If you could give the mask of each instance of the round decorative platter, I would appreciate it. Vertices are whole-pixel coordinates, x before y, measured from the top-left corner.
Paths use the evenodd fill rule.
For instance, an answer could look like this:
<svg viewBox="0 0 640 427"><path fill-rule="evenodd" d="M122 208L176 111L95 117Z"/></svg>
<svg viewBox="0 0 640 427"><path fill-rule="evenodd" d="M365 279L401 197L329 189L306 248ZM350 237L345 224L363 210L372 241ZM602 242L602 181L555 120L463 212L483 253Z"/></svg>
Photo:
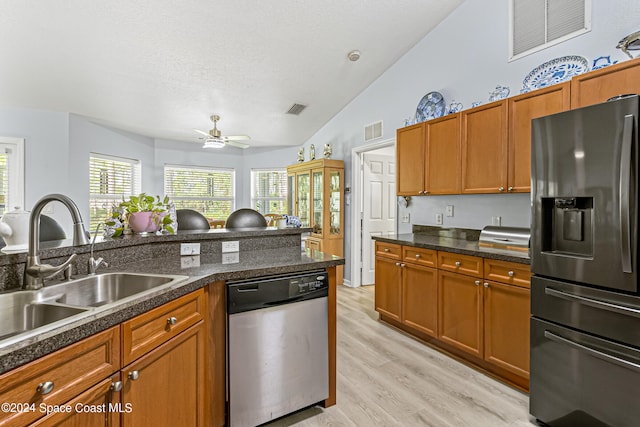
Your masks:
<svg viewBox="0 0 640 427"><path fill-rule="evenodd" d="M572 77L583 73L589 71L589 65L587 59L581 56L573 55L556 58L542 64L534 69L527 75L523 81L523 86L522 93L559 83L569 79Z"/></svg>
<svg viewBox="0 0 640 427"><path fill-rule="evenodd" d="M416 123L418 123L445 115L446 109L444 98L439 92L430 92L421 99L417 107L416 114Z"/></svg>

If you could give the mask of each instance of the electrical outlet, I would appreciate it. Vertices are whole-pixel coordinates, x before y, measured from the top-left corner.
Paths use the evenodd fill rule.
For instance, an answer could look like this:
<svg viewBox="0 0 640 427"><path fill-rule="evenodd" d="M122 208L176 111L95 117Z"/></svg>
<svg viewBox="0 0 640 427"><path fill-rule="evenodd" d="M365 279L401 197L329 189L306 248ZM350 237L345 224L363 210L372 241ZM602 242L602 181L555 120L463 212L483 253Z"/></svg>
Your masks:
<svg viewBox="0 0 640 427"><path fill-rule="evenodd" d="M200 253L200 243L181 243L180 248L180 256L195 255L199 255Z"/></svg>
<svg viewBox="0 0 640 427"><path fill-rule="evenodd" d="M199 255L196 255L192 256L185 256L181 258L181 268L184 269L188 268L199 267L200 265L200 257Z"/></svg>
<svg viewBox="0 0 640 427"><path fill-rule="evenodd" d="M239 262L239 254L238 252L234 252L232 253L223 253L222 256L222 264L226 264L237 263Z"/></svg>
<svg viewBox="0 0 640 427"><path fill-rule="evenodd" d="M436 225L442 225L443 223L443 214L441 213L436 213L435 216Z"/></svg>
<svg viewBox="0 0 640 427"><path fill-rule="evenodd" d="M492 216L492 225L495 226L501 226L501 217L499 216Z"/></svg>
<svg viewBox="0 0 640 427"><path fill-rule="evenodd" d="M410 221L410 214L408 213L402 216L402 222L405 223L409 223Z"/></svg>
<svg viewBox="0 0 640 427"><path fill-rule="evenodd" d="M223 253L232 252L239 252L239 241L223 241L222 244L222 251Z"/></svg>
<svg viewBox="0 0 640 427"><path fill-rule="evenodd" d="M446 208L446 216L449 217L453 217L454 215L454 206L452 205L447 205Z"/></svg>

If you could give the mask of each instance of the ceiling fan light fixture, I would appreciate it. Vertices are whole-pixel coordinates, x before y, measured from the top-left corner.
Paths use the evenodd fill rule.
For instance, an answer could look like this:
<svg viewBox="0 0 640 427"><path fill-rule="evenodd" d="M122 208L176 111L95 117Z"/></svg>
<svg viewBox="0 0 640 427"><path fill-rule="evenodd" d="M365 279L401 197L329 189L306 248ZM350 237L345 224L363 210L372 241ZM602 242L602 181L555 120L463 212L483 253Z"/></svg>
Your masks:
<svg viewBox="0 0 640 427"><path fill-rule="evenodd" d="M225 146L225 142L222 139L218 138L207 138L204 143L203 148L207 149L210 148L222 148Z"/></svg>

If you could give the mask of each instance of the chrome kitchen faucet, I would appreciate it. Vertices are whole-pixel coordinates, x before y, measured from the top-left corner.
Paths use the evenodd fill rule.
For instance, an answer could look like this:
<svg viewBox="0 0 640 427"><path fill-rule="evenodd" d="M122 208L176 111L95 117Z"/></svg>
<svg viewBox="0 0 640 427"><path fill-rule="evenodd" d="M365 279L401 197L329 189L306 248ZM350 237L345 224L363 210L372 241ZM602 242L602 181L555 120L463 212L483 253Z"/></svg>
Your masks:
<svg viewBox="0 0 640 427"><path fill-rule="evenodd" d="M93 255L93 252L96 238L99 230L105 223L100 222L96 227L91 243L90 250L90 257L88 261L88 275L95 275L97 269L101 264L108 268L108 264L101 256L96 260Z"/></svg>
<svg viewBox="0 0 640 427"><path fill-rule="evenodd" d="M77 256L74 252L63 264L57 266L53 266L49 264L40 264L39 254L40 234L40 228L39 226L41 213L45 205L51 201L57 201L63 204L69 211L72 217L74 225L73 232L73 246L77 246L89 244L88 238L83 223L78 207L70 197L60 194L50 194L41 198L34 206L31 213L29 223L29 238L28 251L25 268L23 288L29 290L36 290L44 287L44 279L51 277L68 267Z"/></svg>

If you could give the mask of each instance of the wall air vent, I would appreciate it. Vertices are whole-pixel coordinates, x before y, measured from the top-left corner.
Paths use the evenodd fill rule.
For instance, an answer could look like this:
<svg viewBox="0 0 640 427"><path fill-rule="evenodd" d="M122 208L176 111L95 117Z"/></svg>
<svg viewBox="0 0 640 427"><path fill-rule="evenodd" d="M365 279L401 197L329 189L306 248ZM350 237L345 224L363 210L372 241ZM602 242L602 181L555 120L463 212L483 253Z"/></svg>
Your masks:
<svg viewBox="0 0 640 427"><path fill-rule="evenodd" d="M365 125L364 132L364 138L365 142L366 142L380 138L383 134L383 121L379 121L366 126Z"/></svg>
<svg viewBox="0 0 640 427"><path fill-rule="evenodd" d="M298 115L308 106L304 105L295 103L288 109L287 114Z"/></svg>

